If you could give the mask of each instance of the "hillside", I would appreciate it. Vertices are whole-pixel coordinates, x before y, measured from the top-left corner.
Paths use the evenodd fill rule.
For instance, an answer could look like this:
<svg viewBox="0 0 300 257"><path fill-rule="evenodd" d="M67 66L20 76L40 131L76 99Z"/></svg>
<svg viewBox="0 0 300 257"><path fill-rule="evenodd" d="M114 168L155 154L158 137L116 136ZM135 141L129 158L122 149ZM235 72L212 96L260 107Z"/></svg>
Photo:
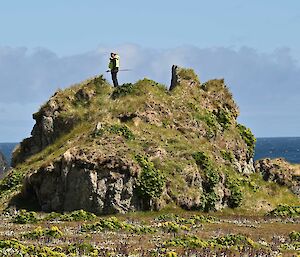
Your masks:
<svg viewBox="0 0 300 257"><path fill-rule="evenodd" d="M113 256L298 256L300 249L300 210L299 206L300 184L299 165L291 165L282 159L253 161L255 138L249 129L237 123L238 108L223 78L201 83L194 71L173 66L171 89L148 79L114 88L100 76L56 92L33 116L36 122L31 137L24 140L14 152L12 163L14 167L0 182L0 204L3 211L0 215L0 256L9 256Z"/></svg>
<svg viewBox="0 0 300 257"><path fill-rule="evenodd" d="M14 154L12 163L15 168L0 184L1 194L1 201L4 205L30 202L45 211L68 211L83 209L99 214L146 210L157 210L173 205L189 210L220 210L227 207L249 212L253 210L264 212L273 208L282 203L291 204L298 204L299 200L287 186L280 186L274 181L265 181L260 173L255 172L252 158L255 145L255 139L250 130L236 122L239 110L223 80L212 80L201 84L193 70L174 67L172 71L172 81L170 89L151 80L146 79L114 89L100 76L63 90L59 90L32 116L36 121L31 137L24 140Z"/></svg>

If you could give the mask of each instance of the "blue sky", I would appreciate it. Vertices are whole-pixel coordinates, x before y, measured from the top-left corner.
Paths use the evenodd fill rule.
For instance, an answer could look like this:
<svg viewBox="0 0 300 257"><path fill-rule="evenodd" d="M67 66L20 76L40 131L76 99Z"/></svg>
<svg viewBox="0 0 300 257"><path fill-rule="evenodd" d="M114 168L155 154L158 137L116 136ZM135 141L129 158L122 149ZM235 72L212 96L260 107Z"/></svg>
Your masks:
<svg viewBox="0 0 300 257"><path fill-rule="evenodd" d="M58 88L62 88L91 76L101 73L106 69L107 53L114 50L120 52L123 67L133 68L133 72L120 74L120 80L124 82L133 81L145 76L153 78L163 83L169 84L170 66L174 63L194 68L199 74L202 81L218 77L224 77L232 91L241 111L240 121L250 127L257 136L300 136L300 108L298 102L300 95L299 83L300 79L300 36L298 32L300 23L300 1L262 0L243 1L239 0L185 1L129 1L101 1L97 0L81 1L75 0L63 1L12 0L0 2L0 83L1 87L0 104L0 142L11 141L18 141L28 136L33 125L32 115Z"/></svg>
<svg viewBox="0 0 300 257"><path fill-rule="evenodd" d="M300 2L296 0L283 1L279 0L259 0L245 1L235 0L223 1L219 0L205 1L198 0L182 1L167 0L161 1L145 1L129 0L101 1L97 0L81 1L77 0L61 1L56 0L46 1L30 0L26 1L13 0L9 1L2 1L0 11L1 45L24 46L31 48L42 46L62 55L92 50L99 44L111 45L125 43L135 43L147 47L169 48L187 44L202 47L229 46L237 47L241 45L245 45L265 51L269 51L277 47L288 46L299 56L298 44L299 40Z"/></svg>

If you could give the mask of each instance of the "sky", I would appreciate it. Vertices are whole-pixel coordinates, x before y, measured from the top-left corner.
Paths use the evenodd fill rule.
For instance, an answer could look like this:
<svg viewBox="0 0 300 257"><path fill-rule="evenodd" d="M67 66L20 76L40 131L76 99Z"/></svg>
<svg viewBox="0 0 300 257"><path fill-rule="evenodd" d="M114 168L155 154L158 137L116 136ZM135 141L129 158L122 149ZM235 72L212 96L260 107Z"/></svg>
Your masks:
<svg viewBox="0 0 300 257"><path fill-rule="evenodd" d="M86 1L72 0L37 1L0 0L0 142L17 142L29 136L34 123L32 115L58 89L62 89L96 75L105 73L110 52L115 51L120 54L122 67L132 71L119 73L120 83L131 82L146 77L156 80L168 86L170 82L171 66L175 64L194 69L199 75L201 82L216 78L224 78L240 108L240 116L238 121L251 128L257 137L300 136L300 43L300 33L298 33L300 22L300 1L296 0L254 0L250 1L232 0L215 0L157 1L118 0L112 1L90 0ZM109 75L105 75L110 82Z"/></svg>

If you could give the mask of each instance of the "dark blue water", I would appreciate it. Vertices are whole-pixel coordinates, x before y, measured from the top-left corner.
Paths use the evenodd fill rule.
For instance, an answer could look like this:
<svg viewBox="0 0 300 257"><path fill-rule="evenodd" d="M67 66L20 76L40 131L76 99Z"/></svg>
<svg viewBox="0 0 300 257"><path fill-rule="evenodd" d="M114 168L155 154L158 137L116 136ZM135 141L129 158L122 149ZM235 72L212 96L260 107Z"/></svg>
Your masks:
<svg viewBox="0 0 300 257"><path fill-rule="evenodd" d="M254 159L256 160L264 158L275 158L282 157L286 159L288 161L292 163L300 163L300 137L286 137L284 138L258 138L257 141L256 146L255 155Z"/></svg>
<svg viewBox="0 0 300 257"><path fill-rule="evenodd" d="M264 158L277 158L281 157L292 163L300 163L300 137L286 137L282 138L258 138L256 145L255 155L254 159L256 160ZM17 143L0 143L0 150L4 155L9 163L11 159L11 154Z"/></svg>

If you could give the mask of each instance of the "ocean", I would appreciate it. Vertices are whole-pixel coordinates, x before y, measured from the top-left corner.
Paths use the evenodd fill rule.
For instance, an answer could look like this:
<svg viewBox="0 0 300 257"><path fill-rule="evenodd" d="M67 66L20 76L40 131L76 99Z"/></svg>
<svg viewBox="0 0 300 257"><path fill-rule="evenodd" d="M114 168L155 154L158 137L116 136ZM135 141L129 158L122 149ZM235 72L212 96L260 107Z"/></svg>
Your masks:
<svg viewBox="0 0 300 257"><path fill-rule="evenodd" d="M292 163L300 164L300 137L281 137L283 138L277 137L279 138L258 138L257 140L254 159L256 160L264 158L277 158L281 157Z"/></svg>
<svg viewBox="0 0 300 257"><path fill-rule="evenodd" d="M277 158L281 157L292 163L300 164L300 137L279 137L277 138L257 138L257 140L254 159L257 160L264 158ZM11 154L17 143L0 143L0 150L4 155L10 163L11 158Z"/></svg>

